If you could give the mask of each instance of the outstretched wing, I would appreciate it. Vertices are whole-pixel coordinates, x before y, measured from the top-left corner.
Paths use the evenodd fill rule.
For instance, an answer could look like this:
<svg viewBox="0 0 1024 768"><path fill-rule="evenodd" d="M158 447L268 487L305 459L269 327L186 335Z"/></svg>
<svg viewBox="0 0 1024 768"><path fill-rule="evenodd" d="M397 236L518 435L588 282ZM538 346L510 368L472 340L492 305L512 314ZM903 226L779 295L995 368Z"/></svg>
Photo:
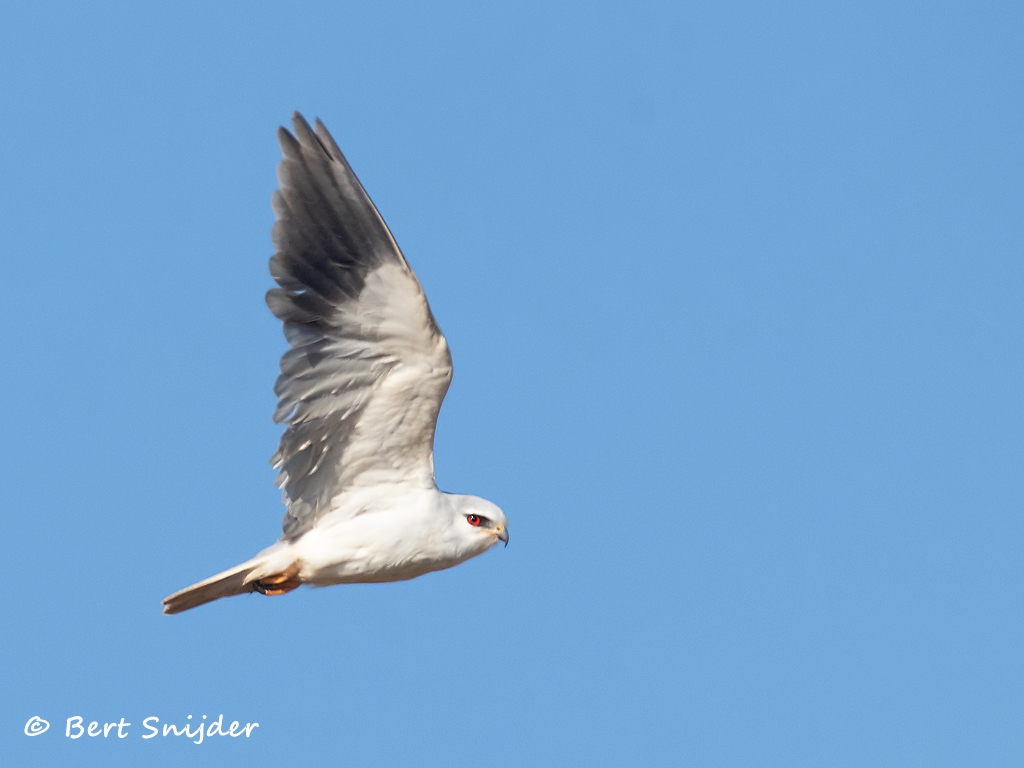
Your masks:
<svg viewBox="0 0 1024 768"><path fill-rule="evenodd" d="M313 130L298 113L293 114L294 136L282 127L277 133L284 157L278 166L280 189L273 194L276 222L272 234L276 252L270 261L270 272L280 287L267 292L268 307L282 321L290 348L281 359L281 373L274 390L280 399L273 420L288 424L271 464L280 471L276 483L283 489L287 510L283 523L284 537L293 539L308 530L341 492L352 487L392 481L434 488L433 441L437 416L452 376L451 356L420 285L377 210L326 128L317 120Z"/></svg>

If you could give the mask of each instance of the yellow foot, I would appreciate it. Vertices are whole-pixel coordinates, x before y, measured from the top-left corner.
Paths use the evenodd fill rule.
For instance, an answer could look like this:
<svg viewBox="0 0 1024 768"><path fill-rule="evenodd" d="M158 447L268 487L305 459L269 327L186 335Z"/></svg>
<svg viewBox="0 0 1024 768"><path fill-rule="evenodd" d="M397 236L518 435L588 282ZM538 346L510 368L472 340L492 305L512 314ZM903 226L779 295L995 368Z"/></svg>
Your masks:
<svg viewBox="0 0 1024 768"><path fill-rule="evenodd" d="M253 582L254 589L264 595L272 596L284 594L297 588L303 583L299 575L299 563L295 562L284 571Z"/></svg>

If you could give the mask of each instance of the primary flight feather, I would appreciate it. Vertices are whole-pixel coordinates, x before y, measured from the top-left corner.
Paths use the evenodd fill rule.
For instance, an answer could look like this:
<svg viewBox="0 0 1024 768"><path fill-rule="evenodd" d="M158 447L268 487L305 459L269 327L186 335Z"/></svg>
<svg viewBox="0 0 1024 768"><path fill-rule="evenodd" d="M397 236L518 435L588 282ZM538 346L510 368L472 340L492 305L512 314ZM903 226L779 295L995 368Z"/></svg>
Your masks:
<svg viewBox="0 0 1024 768"><path fill-rule="evenodd" d="M281 373L273 389L280 399L273 420L287 425L272 461L286 506L282 538L252 559L163 599L165 613L177 613L219 598L243 593L282 594L299 586L404 580L461 563L508 538L507 518L497 506L481 498L443 493L435 485L432 446L437 416L452 377L451 355L420 285L377 210L326 128L318 119L312 128L295 112L294 135L282 127L277 133L283 156L278 168L279 187L272 199L276 220L271 236L276 250L269 269L278 286L267 293L268 308L282 321L290 348L281 358Z"/></svg>

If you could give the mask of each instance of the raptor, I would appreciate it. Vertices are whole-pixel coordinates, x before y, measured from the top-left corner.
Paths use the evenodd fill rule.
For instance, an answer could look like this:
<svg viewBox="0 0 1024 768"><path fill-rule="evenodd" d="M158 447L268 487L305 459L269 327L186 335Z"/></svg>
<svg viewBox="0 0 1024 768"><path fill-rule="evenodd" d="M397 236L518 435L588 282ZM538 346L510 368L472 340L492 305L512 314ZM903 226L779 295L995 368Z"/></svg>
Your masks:
<svg viewBox="0 0 1024 768"><path fill-rule="evenodd" d="M283 156L278 168L279 189L273 194L275 252L269 269L278 286L265 296L270 310L282 321L288 345L274 390L279 399L273 420L287 425L272 461L286 506L281 539L249 560L171 595L163 601L164 613L178 613L223 597L254 592L278 596L305 584L316 586L405 580L459 564L508 539L508 520L500 508L483 498L441 492L434 481L433 445L437 416L453 375L449 347L435 320L421 286L386 225L329 132L318 119L313 128L295 112L292 133L281 127L277 133Z"/></svg>

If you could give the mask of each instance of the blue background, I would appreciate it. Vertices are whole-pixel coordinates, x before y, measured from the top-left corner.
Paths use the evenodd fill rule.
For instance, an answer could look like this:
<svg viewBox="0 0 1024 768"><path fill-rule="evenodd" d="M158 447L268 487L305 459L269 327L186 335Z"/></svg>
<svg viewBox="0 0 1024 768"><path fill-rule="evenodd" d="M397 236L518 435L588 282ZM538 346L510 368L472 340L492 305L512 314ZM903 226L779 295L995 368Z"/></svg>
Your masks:
<svg viewBox="0 0 1024 768"><path fill-rule="evenodd" d="M4 489L0 751L19 765L497 765L902 766L1019 765L1024 757L1023 405L1022 11L1019 3L711 3L336 4L24 4L1 11L0 233L4 297L0 305L0 476ZM440 487L493 498L511 517L512 544L451 570L401 584L302 590L282 599L232 598L174 618L160 615L161 597L248 557L277 538L282 509L268 461L280 432L270 421L282 332L264 305L277 148L273 131L297 109L327 122L418 273L453 350L457 374L440 418L435 460ZM143 716L174 722L219 715L261 724L250 740L140 739ZM133 722L128 740L64 738L65 717ZM36 739L21 734L32 714L54 724Z"/></svg>

